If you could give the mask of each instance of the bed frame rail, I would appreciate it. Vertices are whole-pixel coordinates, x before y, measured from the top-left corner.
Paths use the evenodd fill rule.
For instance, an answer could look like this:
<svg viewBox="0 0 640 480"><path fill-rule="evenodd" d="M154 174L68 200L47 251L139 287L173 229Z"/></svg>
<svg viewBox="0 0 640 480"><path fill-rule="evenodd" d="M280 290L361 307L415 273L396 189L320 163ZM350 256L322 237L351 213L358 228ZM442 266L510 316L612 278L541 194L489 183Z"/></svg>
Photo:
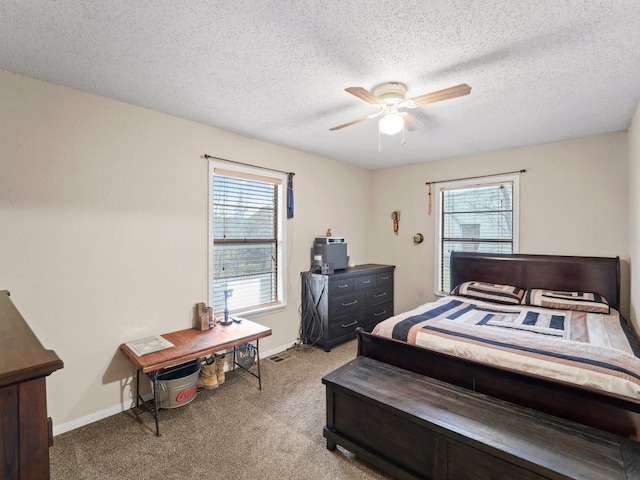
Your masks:
<svg viewBox="0 0 640 480"><path fill-rule="evenodd" d="M482 364L372 334L358 328L356 332L358 343L358 355L384 362L409 371L434 378L497 398L629 438L640 441L640 404L622 398L605 395L596 391L525 374Z"/></svg>

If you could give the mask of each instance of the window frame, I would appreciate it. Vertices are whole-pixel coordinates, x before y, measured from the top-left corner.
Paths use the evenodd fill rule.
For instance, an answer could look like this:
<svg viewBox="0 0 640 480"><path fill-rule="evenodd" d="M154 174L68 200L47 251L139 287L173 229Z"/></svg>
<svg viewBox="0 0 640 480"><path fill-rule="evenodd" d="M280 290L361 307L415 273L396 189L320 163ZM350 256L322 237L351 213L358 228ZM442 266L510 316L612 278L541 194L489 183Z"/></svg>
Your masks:
<svg viewBox="0 0 640 480"><path fill-rule="evenodd" d="M435 229L434 292L437 296L445 296L450 293L442 290L442 273L443 229L442 192L445 190L480 187L502 183L513 183L512 210L512 253L519 253L520 197L520 175L516 174L508 174L506 175L497 175L480 178L434 183L435 197L435 213L437 220L437 224Z"/></svg>
<svg viewBox="0 0 640 480"><path fill-rule="evenodd" d="M286 217L286 193L287 177L286 173L252 166L225 162L221 160L210 160L208 168L208 228L207 232L208 250L208 305L214 305L214 276L215 272L213 203L214 199L214 176L217 170L252 177L274 180L277 190L277 207L276 248L277 262L276 266L277 272L276 279L277 297L275 303L264 306L254 306L236 310L230 310L230 314L235 314L244 318L249 318L271 313L285 309L287 305L287 297L285 289L286 241L286 229L284 224ZM222 312L214 312L217 318Z"/></svg>

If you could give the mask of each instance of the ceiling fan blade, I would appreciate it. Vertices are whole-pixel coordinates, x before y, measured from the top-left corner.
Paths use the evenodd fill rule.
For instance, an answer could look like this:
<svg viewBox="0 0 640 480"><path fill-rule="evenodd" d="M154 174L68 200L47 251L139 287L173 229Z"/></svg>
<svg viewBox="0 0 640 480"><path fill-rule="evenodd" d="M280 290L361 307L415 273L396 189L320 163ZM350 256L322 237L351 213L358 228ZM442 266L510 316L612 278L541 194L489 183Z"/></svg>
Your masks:
<svg viewBox="0 0 640 480"><path fill-rule="evenodd" d="M471 92L471 87L466 84L461 84L459 85L434 92L415 97L409 100L414 102L416 106L424 105L467 95Z"/></svg>
<svg viewBox="0 0 640 480"><path fill-rule="evenodd" d="M375 105L384 104L384 102L380 99L367 90L361 87L350 87L345 89L345 91L363 100L368 103Z"/></svg>
<svg viewBox="0 0 640 480"><path fill-rule="evenodd" d="M414 131L421 126L421 123L417 118L410 114L406 112L405 111L403 115L404 119L404 126L406 130L410 131Z"/></svg>
<svg viewBox="0 0 640 480"><path fill-rule="evenodd" d="M374 118L378 116L383 113L382 109L377 112L364 117L359 118L355 120L353 120L344 124L339 125L330 129L330 131L333 131L341 129L361 122L368 119Z"/></svg>
<svg viewBox="0 0 640 480"><path fill-rule="evenodd" d="M333 127L328 130L333 131L341 129L361 122L366 120L371 117L365 116L340 125Z"/></svg>

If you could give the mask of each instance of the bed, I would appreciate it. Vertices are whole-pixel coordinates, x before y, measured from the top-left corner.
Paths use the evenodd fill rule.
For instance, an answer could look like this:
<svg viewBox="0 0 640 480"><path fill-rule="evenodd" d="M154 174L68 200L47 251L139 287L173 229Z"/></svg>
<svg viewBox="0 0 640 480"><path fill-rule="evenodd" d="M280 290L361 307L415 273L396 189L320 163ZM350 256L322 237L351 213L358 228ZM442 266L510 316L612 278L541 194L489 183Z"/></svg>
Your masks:
<svg viewBox="0 0 640 480"><path fill-rule="evenodd" d="M528 294L535 290L594 293L599 306L606 299L607 309L599 313L584 313L581 306L567 314L546 304L525 307L545 318L539 331L532 331L523 307L514 303L469 299L464 293L441 299L415 311L402 313L382 322L370 333L358 331L358 355L376 360L504 400L636 440L640 440L640 370L634 333L618 313L620 306L620 258L510 254L484 254L469 252L453 252L451 259L451 285L467 285L476 282L517 287ZM584 325L599 325L589 334L595 338L601 323L613 325L618 334L630 341L625 348L623 340L608 333L601 335L608 338L594 347L600 357L586 362L577 361L573 352L557 350L541 356L534 337L559 336L569 337L570 343L579 344L574 337L584 333ZM561 358L560 374L555 377L514 360L514 348L506 346L505 336L516 330L524 340L529 359L543 364L553 356ZM477 331L470 330L478 317L478 308L493 319L495 310L502 325L494 324L482 328L494 332L488 341L477 339ZM479 344L485 357L465 354L472 344ZM581 362L597 375L583 380L583 373L578 367ZM449 311L454 311L469 321L451 321ZM501 364L492 361L495 351L503 354L506 361ZM612 343L624 351L606 358ZM551 331L554 323L566 326L560 333ZM454 341L456 337L466 339L461 346ZM437 312L420 318L421 311L431 312ZM441 344L454 344L451 349ZM578 381L571 378L575 371ZM568 326L577 326L573 331Z"/></svg>

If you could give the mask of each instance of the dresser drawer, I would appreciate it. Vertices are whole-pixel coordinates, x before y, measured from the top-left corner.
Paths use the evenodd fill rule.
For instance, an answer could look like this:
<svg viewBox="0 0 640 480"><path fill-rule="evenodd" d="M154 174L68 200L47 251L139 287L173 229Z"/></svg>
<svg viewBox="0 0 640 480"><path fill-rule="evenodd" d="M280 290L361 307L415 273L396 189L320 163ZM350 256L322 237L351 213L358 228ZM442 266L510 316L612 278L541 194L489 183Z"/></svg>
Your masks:
<svg viewBox="0 0 640 480"><path fill-rule="evenodd" d="M373 306L366 308L364 317L362 319L362 325L365 330L369 331L378 323L392 316L393 316L393 311L394 309L393 302L389 302L382 304Z"/></svg>
<svg viewBox="0 0 640 480"><path fill-rule="evenodd" d="M349 292L353 290L354 281L354 277L348 277L344 278L330 278L329 283L329 295L340 295Z"/></svg>
<svg viewBox="0 0 640 480"><path fill-rule="evenodd" d="M361 275L353 277L354 285L354 289L364 289L376 286L376 274L371 274L367 275Z"/></svg>
<svg viewBox="0 0 640 480"><path fill-rule="evenodd" d="M357 291L342 295L336 296L330 299L329 308L329 316L330 318L346 315L357 311L361 311L365 304L365 291Z"/></svg>
<svg viewBox="0 0 640 480"><path fill-rule="evenodd" d="M361 311L353 315L348 315L332 321L329 327L331 338L336 338L352 336L354 333L356 328L363 325L363 315Z"/></svg>
<svg viewBox="0 0 640 480"><path fill-rule="evenodd" d="M393 284L394 277L394 273L391 269L391 271L379 273L376 276L376 285L381 286L379 285L384 285Z"/></svg>
<svg viewBox="0 0 640 480"><path fill-rule="evenodd" d="M366 306L371 306L380 304L388 302L393 300L393 285L382 285L384 286L376 287L372 288L365 291L365 296Z"/></svg>

